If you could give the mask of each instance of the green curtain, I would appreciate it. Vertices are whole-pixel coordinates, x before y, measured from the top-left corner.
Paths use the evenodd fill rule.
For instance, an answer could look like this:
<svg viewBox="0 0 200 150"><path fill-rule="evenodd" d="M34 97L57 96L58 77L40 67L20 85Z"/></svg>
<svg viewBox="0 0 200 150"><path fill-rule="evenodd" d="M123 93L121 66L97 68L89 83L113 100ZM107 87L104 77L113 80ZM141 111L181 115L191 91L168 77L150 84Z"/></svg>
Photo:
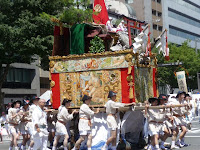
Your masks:
<svg viewBox="0 0 200 150"><path fill-rule="evenodd" d="M84 39L84 34L85 26L86 28L87 24L75 24L71 27L70 31L71 33L70 37L71 35L70 44L71 42L70 47L70 54L83 54L84 52L85 45L84 42L85 44Z"/></svg>

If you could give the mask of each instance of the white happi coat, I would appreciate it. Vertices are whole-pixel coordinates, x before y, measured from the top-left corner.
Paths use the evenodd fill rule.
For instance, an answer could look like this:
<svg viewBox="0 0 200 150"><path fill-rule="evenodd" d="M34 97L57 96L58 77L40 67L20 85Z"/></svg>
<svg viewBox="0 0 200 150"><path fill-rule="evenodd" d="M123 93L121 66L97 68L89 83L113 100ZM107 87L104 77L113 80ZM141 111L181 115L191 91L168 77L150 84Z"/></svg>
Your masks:
<svg viewBox="0 0 200 150"><path fill-rule="evenodd" d="M152 136L156 134L162 134L160 135L164 134L163 131L164 124L163 124L166 119L166 113L165 109L148 109L147 114L148 121L149 127L149 135Z"/></svg>
<svg viewBox="0 0 200 150"><path fill-rule="evenodd" d="M34 110L32 114L33 131L33 137L34 145L33 149L35 150L39 149L46 150L47 146L48 135L47 126L47 115L45 111L43 110L38 106L34 109ZM40 132L38 133L35 127L35 123L36 124L39 126L40 130Z"/></svg>
<svg viewBox="0 0 200 150"><path fill-rule="evenodd" d="M32 135L33 133L33 129L34 129L32 121L32 115L34 111L37 106L38 105L32 104L33 105L29 106L29 115L26 117L31 121L29 122L28 122L26 126L27 126L29 134Z"/></svg>
<svg viewBox="0 0 200 150"><path fill-rule="evenodd" d="M8 123L8 115L4 115L6 116L1 116L0 120L0 124L3 124L6 130L8 130L8 126L9 128Z"/></svg>
<svg viewBox="0 0 200 150"><path fill-rule="evenodd" d="M187 114L188 110L185 109L185 107L175 107L177 108L172 108L173 113L175 122L176 127L177 126L186 125L186 122L184 118L184 115ZM184 100L183 99L180 103L178 99L172 99L174 100L169 103L175 105L183 104L187 104L188 103ZM175 115L179 115L181 117L176 117Z"/></svg>
<svg viewBox="0 0 200 150"><path fill-rule="evenodd" d="M105 104L107 117L107 123L108 127L112 129L113 130L114 130L118 127L117 122L115 116L116 113L118 108L126 106L125 105L125 104L117 102L112 101L114 100L109 99L107 103Z"/></svg>
<svg viewBox="0 0 200 150"><path fill-rule="evenodd" d="M68 111L66 107L62 105L58 108L58 112L57 119L58 121L56 123L56 135L64 135L68 134L66 126L67 122L73 119L73 115L68 113ZM64 123L61 123L62 121ZM59 122L60 120L61 122Z"/></svg>
<svg viewBox="0 0 200 150"><path fill-rule="evenodd" d="M13 118L13 116L17 114L20 110L19 108L10 108L8 111L8 115L9 129L10 134L11 133L15 133L19 131L19 126L20 120L22 116L21 115L17 115L17 116Z"/></svg>
<svg viewBox="0 0 200 150"><path fill-rule="evenodd" d="M33 115L32 113L32 118L33 128L34 126L33 131L34 136L37 132L36 127L35 129L35 124L36 124L38 125L40 129L43 133L45 135L47 134L47 115L45 111L43 110L38 106L34 109ZM45 128L39 126L46 126Z"/></svg>
<svg viewBox="0 0 200 150"><path fill-rule="evenodd" d="M26 111L23 107L22 107L20 111L26 114L21 118L21 121L19 127L21 134L27 134L28 132L28 126L27 125L29 121L30 123L31 119L29 117L29 109L28 107ZM28 121L23 121L22 119L26 120Z"/></svg>
<svg viewBox="0 0 200 150"><path fill-rule="evenodd" d="M94 114L94 111L91 110L87 104L82 104L79 111L79 123L78 127L79 131L87 131L91 130L91 125L90 127L89 122Z"/></svg>
<svg viewBox="0 0 200 150"><path fill-rule="evenodd" d="M173 111L170 110L170 108L165 108L166 112L166 116L168 116L164 122L165 127L167 128L171 128L172 129L176 128L176 125L174 121L170 121L169 117L175 117L173 115Z"/></svg>

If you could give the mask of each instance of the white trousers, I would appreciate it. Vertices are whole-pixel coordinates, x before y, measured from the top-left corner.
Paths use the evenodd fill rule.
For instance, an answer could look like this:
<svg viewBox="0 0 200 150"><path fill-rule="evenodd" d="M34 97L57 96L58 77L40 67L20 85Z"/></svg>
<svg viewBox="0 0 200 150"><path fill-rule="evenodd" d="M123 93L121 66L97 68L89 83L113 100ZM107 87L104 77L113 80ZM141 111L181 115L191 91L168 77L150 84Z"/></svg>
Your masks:
<svg viewBox="0 0 200 150"><path fill-rule="evenodd" d="M47 150L47 146L48 136L44 135L40 136L33 136L34 146L33 145L33 150L39 150L37 149L43 150Z"/></svg>

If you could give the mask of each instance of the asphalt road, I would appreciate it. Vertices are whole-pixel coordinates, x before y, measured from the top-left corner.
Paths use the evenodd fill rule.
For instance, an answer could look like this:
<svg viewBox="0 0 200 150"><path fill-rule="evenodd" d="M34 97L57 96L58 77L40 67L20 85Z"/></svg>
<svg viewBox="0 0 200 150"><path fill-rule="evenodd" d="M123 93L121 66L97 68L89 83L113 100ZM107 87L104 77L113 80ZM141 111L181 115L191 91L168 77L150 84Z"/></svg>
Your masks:
<svg viewBox="0 0 200 150"><path fill-rule="evenodd" d="M185 137L185 143L190 144L190 146L182 148L180 149L183 150L200 150L200 128L199 117L195 117L197 118L193 121L192 122L192 126L191 130L189 130Z"/></svg>
<svg viewBox="0 0 200 150"><path fill-rule="evenodd" d="M189 144L191 145L187 147L181 148L181 150L200 150L200 126L199 119L200 118L196 117L196 120L192 121L192 126L191 131L190 129L186 135L185 140L185 141L188 145ZM4 143L0 143L0 150L8 150L9 146L9 142L11 141L6 140L4 141L2 142ZM171 141L170 137L167 141L167 142L171 142Z"/></svg>

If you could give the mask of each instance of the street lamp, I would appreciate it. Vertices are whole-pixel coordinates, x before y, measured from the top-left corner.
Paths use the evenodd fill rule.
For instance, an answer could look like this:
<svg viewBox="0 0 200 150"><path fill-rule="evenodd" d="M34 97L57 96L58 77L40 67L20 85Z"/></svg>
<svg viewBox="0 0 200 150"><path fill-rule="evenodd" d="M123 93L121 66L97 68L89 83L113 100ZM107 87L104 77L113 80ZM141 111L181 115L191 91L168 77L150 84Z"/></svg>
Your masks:
<svg viewBox="0 0 200 150"><path fill-rule="evenodd" d="M195 41L195 49L197 55L197 42L200 42L200 38L196 38Z"/></svg>

